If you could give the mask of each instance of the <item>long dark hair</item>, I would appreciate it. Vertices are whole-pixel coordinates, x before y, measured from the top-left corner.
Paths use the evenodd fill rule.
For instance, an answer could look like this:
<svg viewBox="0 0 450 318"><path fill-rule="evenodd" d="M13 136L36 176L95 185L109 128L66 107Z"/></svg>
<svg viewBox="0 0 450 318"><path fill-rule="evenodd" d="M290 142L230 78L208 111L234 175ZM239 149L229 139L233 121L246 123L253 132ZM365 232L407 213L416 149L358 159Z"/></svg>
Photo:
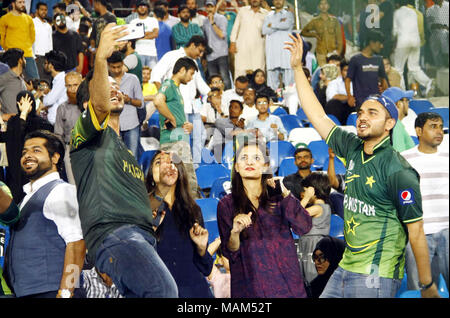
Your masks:
<svg viewBox="0 0 450 318"><path fill-rule="evenodd" d="M178 171L178 177L176 182L175 195L176 199L172 207L172 211L177 228L181 234L189 236L189 230L196 222L203 227L204 225L201 209L200 208L192 197L189 188L188 177L186 169L183 163L177 154L172 153L173 164L175 165ZM154 155L147 175L146 184L149 194L155 195L157 185L153 177L152 167L156 159L156 156L162 151L159 151ZM156 232L157 236L161 239L164 226L163 222L158 228Z"/></svg>
<svg viewBox="0 0 450 318"><path fill-rule="evenodd" d="M257 146L264 156L264 162L269 164L269 151L265 144L258 141L253 141L245 140L243 144L239 146L236 152L235 161L232 170L232 179L231 181L232 185L231 192L235 209L234 211L233 218L239 214L247 214L252 211L252 220L257 220L258 217L256 212L256 208L249 199L246 194L241 175L236 171L235 166L236 163L240 154L245 147L252 146ZM269 170L267 173L263 173L261 177L261 186L262 190L259 199L259 206L271 213L271 208L269 207L270 199L268 189L267 180L273 177ZM245 239L247 236L244 229L242 233Z"/></svg>
<svg viewBox="0 0 450 318"><path fill-rule="evenodd" d="M309 187L313 187L315 191L315 195L318 199L322 199L325 203L330 204L329 197L331 189L331 186L329 180L327 176L321 173L315 173L313 172L300 182L304 189L305 188Z"/></svg>

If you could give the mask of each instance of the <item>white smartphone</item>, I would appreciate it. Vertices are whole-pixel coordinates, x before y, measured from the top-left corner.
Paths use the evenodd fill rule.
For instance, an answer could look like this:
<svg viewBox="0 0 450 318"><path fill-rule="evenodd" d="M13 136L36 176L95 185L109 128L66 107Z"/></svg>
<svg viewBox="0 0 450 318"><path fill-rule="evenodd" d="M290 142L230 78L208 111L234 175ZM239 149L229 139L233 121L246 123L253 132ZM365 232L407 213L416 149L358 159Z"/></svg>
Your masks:
<svg viewBox="0 0 450 318"><path fill-rule="evenodd" d="M125 41L143 38L145 36L144 23L137 23L135 24L129 24L125 25L127 27L128 35L118 39L117 41ZM113 28L113 29L122 27L123 25L118 25Z"/></svg>

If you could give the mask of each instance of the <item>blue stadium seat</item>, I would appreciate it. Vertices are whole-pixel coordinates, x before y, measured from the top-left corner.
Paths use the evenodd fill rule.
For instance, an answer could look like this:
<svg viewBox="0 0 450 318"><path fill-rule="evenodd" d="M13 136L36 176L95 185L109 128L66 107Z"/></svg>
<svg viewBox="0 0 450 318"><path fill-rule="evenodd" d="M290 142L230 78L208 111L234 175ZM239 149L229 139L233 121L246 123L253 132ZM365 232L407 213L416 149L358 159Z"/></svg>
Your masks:
<svg viewBox="0 0 450 318"><path fill-rule="evenodd" d="M296 115L301 122L305 123L309 123L309 120L304 112L304 110L300 107L299 107L296 113Z"/></svg>
<svg viewBox="0 0 450 318"><path fill-rule="evenodd" d="M283 177L294 173L298 171L298 169L296 165L295 164L295 158L293 157L285 157L281 162L278 171L278 176L283 176Z"/></svg>
<svg viewBox="0 0 450 318"><path fill-rule="evenodd" d="M155 126L159 127L160 126L159 119L159 112L157 111L155 111L148 120L148 125L151 126Z"/></svg>
<svg viewBox="0 0 450 318"><path fill-rule="evenodd" d="M417 136L410 136L414 142L416 146L417 145L419 144L419 140Z"/></svg>
<svg viewBox="0 0 450 318"><path fill-rule="evenodd" d="M285 129L286 129L287 133L288 136L290 132L291 131L296 128L302 128L303 126L302 122L299 120L297 116L293 115L286 114L284 115L279 115L279 117L281 120Z"/></svg>
<svg viewBox="0 0 450 318"><path fill-rule="evenodd" d="M293 156L295 151L295 148L290 142L282 140L284 141L279 140L281 141L272 141L267 143L267 146L269 150L270 154L270 161L271 169L272 167L274 173L277 171L280 164L283 159L287 157L291 157Z"/></svg>
<svg viewBox="0 0 450 318"><path fill-rule="evenodd" d="M434 108L429 111L436 113L437 113L442 116L443 120L444 129L447 128L448 130L449 126L449 108Z"/></svg>
<svg viewBox="0 0 450 318"><path fill-rule="evenodd" d="M356 127L357 113L355 112L351 112L353 113L350 113L347 119L346 124L347 125L351 125Z"/></svg>
<svg viewBox="0 0 450 318"><path fill-rule="evenodd" d="M327 115L336 125L340 126L342 125L336 116L331 114L327 114Z"/></svg>
<svg viewBox="0 0 450 318"><path fill-rule="evenodd" d="M331 214L330 230L329 234L330 236L339 238L343 239L344 237L344 220L339 216L335 214Z"/></svg>
<svg viewBox="0 0 450 318"><path fill-rule="evenodd" d="M208 242L210 243L216 239L219 235L217 223L217 207L219 200L215 198L206 198L202 199L197 199L196 202L200 207L202 212L203 220L204 218L205 228L208 230L209 234Z"/></svg>
<svg viewBox="0 0 450 318"><path fill-rule="evenodd" d="M424 99L414 99L409 102L409 108L411 108L417 115L421 113L429 111L434 108L433 104L428 100Z"/></svg>
<svg viewBox="0 0 450 318"><path fill-rule="evenodd" d="M217 162L214 156L210 150L204 147L201 151L201 160L199 164L199 165L216 164L217 164Z"/></svg>
<svg viewBox="0 0 450 318"><path fill-rule="evenodd" d="M325 160L329 157L328 150L328 146L324 140L319 140L321 141L311 141L308 146L312 153L314 160L313 166L318 170L322 170L324 167Z"/></svg>
<svg viewBox="0 0 450 318"><path fill-rule="evenodd" d="M407 291L407 274L405 271L404 275L403 279L402 279L400 288L399 289L396 294L395 298L400 298L400 295Z"/></svg>
<svg viewBox="0 0 450 318"><path fill-rule="evenodd" d="M153 157L157 151L158 150L151 150L147 151L144 151L140 158L139 157L139 162L138 162L142 169L142 172L143 170L145 176L147 176L150 163L153 158Z"/></svg>
<svg viewBox="0 0 450 318"><path fill-rule="evenodd" d="M419 290L405 290L405 288L402 289L402 285L397 293L395 298L421 298L421 294ZM440 274L439 281L437 284L438 285L437 287L439 295L443 298L449 298L449 293L445 282L443 278L442 274ZM402 284L403 286L403 282L402 280Z"/></svg>
<svg viewBox="0 0 450 318"><path fill-rule="evenodd" d="M286 111L283 107L277 107L272 113L272 115L277 115L277 116L289 114Z"/></svg>
<svg viewBox="0 0 450 318"><path fill-rule="evenodd" d="M224 188L223 184L228 181L230 181L230 177L222 177L218 178L214 181L210 191L210 197L213 198L219 199L219 200L227 194Z"/></svg>
<svg viewBox="0 0 450 318"><path fill-rule="evenodd" d="M344 165L340 159L336 157L334 158L335 168L335 173L338 174L344 174L346 173L346 169ZM329 160L329 156L325 161L323 166L323 170L326 171L328 168Z"/></svg>
<svg viewBox="0 0 450 318"><path fill-rule="evenodd" d="M232 170L233 158L234 157L233 142L231 141L225 144L222 155L222 163L227 169L231 171Z"/></svg>
<svg viewBox="0 0 450 318"><path fill-rule="evenodd" d="M220 177L230 177L230 172L226 167L221 164L210 164L208 165L202 165L198 167L195 171L196 172L197 180L199 186L202 191L211 188L215 180Z"/></svg>

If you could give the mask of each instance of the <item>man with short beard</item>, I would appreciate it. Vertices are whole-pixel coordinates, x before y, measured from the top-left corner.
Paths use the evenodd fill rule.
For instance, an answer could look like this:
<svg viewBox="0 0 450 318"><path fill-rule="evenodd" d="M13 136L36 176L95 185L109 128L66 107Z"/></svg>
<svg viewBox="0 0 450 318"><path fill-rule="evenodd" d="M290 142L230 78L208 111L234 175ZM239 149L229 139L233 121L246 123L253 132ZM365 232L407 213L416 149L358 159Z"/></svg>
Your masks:
<svg viewBox="0 0 450 318"><path fill-rule="evenodd" d="M65 85L67 93L68 101L65 102L58 107L56 115L56 119L54 129L55 134L59 135L65 143L66 147L66 154L64 158L65 169L69 183L75 184L70 162L69 154L70 148L71 132L82 111L78 108L76 96L78 88L82 81L82 75L76 72L70 72L65 75Z"/></svg>
<svg viewBox="0 0 450 318"><path fill-rule="evenodd" d="M32 46L35 41L35 30L32 18L26 14L25 4L25 0L12 0L12 10L0 18L0 46L5 50L12 48L19 48L23 50L26 62L24 73L27 79L32 79L39 78L39 76L33 53Z"/></svg>
<svg viewBox="0 0 450 318"><path fill-rule="evenodd" d="M311 166L314 162L311 150L307 148L297 148L294 154L294 162L298 169L298 171L285 177L283 181L284 186L297 198L301 201L301 194L303 191L303 187L300 182L305 178L311 174Z"/></svg>
<svg viewBox="0 0 450 318"><path fill-rule="evenodd" d="M148 66L152 69L157 62L157 54L155 42L155 38L157 38L159 33L159 28L158 21L153 17L149 17L149 12L150 4L145 0L139 0L137 7L138 18L131 21L130 24L135 25L138 23L144 23L145 37L136 41L136 51L139 55L141 59L143 66Z"/></svg>
<svg viewBox="0 0 450 318"><path fill-rule="evenodd" d="M185 4L189 9L191 13L191 22L197 24L202 28L204 23L207 19L205 16L198 13L198 5L196 0L186 0ZM205 4L206 6L206 1Z"/></svg>
<svg viewBox="0 0 450 318"><path fill-rule="evenodd" d="M5 224L10 225L11 235L8 247L7 270L9 281L16 297L43 298L69 298L73 297L83 265L86 250L78 212L78 205L75 186L65 183L60 177L59 172L61 171L64 154L64 146L61 140L53 133L43 130L38 130L26 135L21 160L22 169L30 181L23 187L26 195L19 205L20 212L16 209L6 213L0 213L0 221Z"/></svg>
<svg viewBox="0 0 450 318"><path fill-rule="evenodd" d="M119 117L124 107L124 100L116 82L108 74L108 65L107 60L119 45L118 39L127 34L125 26L112 30L114 24L108 24L103 31L95 59L95 66L92 78L88 77L90 99L88 107L79 118L72 133L71 158L80 207L80 218L88 251L88 263L94 263L99 272L107 274L118 288L121 295L128 297L158 297L162 298L177 297L177 286L172 276L156 252L156 241L153 228L153 218L144 181L144 174L134 156L130 153L120 137L120 128Z"/></svg>
<svg viewBox="0 0 450 318"><path fill-rule="evenodd" d="M181 20L178 24L174 25L172 29L172 35L175 41L177 50L178 49L185 46L188 43L192 36L197 35L203 36L203 32L199 25L191 22L190 23L191 13L189 9L186 5L180 5L178 9L178 15Z"/></svg>

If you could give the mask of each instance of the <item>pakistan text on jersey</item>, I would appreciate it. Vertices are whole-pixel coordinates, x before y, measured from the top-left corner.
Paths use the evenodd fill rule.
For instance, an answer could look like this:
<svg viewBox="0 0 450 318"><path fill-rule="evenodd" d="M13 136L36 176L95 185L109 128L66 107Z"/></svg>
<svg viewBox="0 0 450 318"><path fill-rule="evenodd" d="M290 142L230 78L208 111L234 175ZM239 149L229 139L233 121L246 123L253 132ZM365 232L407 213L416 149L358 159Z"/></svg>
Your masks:
<svg viewBox="0 0 450 318"><path fill-rule="evenodd" d="M344 198L344 208L355 213L357 212L361 214L365 214L367 216L375 216L376 211L375 210L375 206L366 203L358 199L345 195Z"/></svg>
<svg viewBox="0 0 450 318"><path fill-rule="evenodd" d="M123 160L123 170L124 172L128 172L130 174L135 178L144 181L144 174L140 168L130 163L125 160Z"/></svg>

